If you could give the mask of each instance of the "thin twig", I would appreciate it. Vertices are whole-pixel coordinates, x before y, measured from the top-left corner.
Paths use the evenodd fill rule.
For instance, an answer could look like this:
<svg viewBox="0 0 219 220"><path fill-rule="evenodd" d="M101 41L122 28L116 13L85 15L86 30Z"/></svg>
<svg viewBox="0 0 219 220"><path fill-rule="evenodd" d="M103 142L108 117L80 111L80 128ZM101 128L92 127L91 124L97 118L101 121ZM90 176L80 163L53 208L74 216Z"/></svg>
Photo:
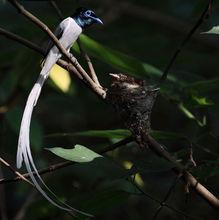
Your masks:
<svg viewBox="0 0 219 220"><path fill-rule="evenodd" d="M33 187L33 184L19 172L15 169L7 162L1 157L0 158L0 162L9 168L17 177L26 182L32 185Z"/></svg>
<svg viewBox="0 0 219 220"><path fill-rule="evenodd" d="M190 216L184 212L173 207L167 204L168 203L162 204L162 202L161 201L147 193L132 180L129 180L136 188L138 191L142 193L142 195L143 195L153 201L161 205L162 205L167 208L174 212L175 212L190 219L197 220L197 219L191 216Z"/></svg>
<svg viewBox="0 0 219 220"><path fill-rule="evenodd" d="M210 10L212 6L213 2L213 0L209 0L209 1L206 7L202 13L200 17L194 26L189 32L185 38L179 46L173 55L165 69L160 80L160 83L163 83L166 79L168 75L170 69L174 63L177 57L182 50L185 45L189 42L192 36L203 22L209 17Z"/></svg>
<svg viewBox="0 0 219 220"><path fill-rule="evenodd" d="M93 81L98 85L100 85L99 81L97 76L92 62L90 58L86 52L81 42L80 37L79 37L77 41L80 51L82 55L87 63L89 70L89 72Z"/></svg>
<svg viewBox="0 0 219 220"><path fill-rule="evenodd" d="M193 149L192 142L189 149L189 162L191 163L193 167L196 167L197 165L194 159L193 154Z"/></svg>
<svg viewBox="0 0 219 220"><path fill-rule="evenodd" d="M156 213L154 215L153 220L155 220L159 217L158 216L162 210L170 196L171 196L172 193L175 188L175 187L182 175L182 174L178 175L174 180L174 181L168 190L164 198L161 202L159 207L157 209Z"/></svg>
<svg viewBox="0 0 219 220"><path fill-rule="evenodd" d="M55 10L60 20L63 20L64 17L62 12L55 1L51 0L49 1L51 5Z"/></svg>
<svg viewBox="0 0 219 220"><path fill-rule="evenodd" d="M77 41L80 51L82 55L87 63L91 77L94 82L98 85L101 86L100 84L97 76L92 62L89 56L85 50L82 44L81 43L80 38L78 38ZM60 9L56 3L55 1L50 0L50 3L55 10L61 21L62 19L63 21L64 17Z"/></svg>
<svg viewBox="0 0 219 220"><path fill-rule="evenodd" d="M35 44L28 40L27 40L24 38L18 35L4 29L0 27L0 35L2 35L9 39L16 41L20 43L37 52L43 55L45 55L45 54L44 50Z"/></svg>
<svg viewBox="0 0 219 220"><path fill-rule="evenodd" d="M38 173L41 175L58 170L69 166L75 164L75 162L69 161L65 161L67 162L62 162L57 164L51 165L49 167L42 169L38 170ZM112 151L131 142L133 141L133 139L132 137L128 137L128 138L122 140L116 143L106 147L105 149L99 151L98 153L102 154L107 152ZM20 181L23 179L20 177L14 177L16 178L8 179L0 179L0 185L2 184L14 182ZM24 173L26 174L22 174L22 177L26 178L30 178L29 173ZM32 173L35 175L35 172Z"/></svg>
<svg viewBox="0 0 219 220"><path fill-rule="evenodd" d="M65 48L61 45L59 41L50 29L40 20L28 11L19 3L15 0L8 0L18 11L20 13L23 15L35 24L47 34L51 39L60 51L64 57L68 59L70 62L77 70L81 75L83 78L83 79L88 85L90 87L103 99L105 99L106 94L105 90L94 82L86 72L81 65L80 65L75 57L67 52Z"/></svg>
<svg viewBox="0 0 219 220"><path fill-rule="evenodd" d="M120 16L125 14L125 16L133 17L133 19L138 19L142 20L143 23L146 22L152 23L160 32L161 27L168 32L176 34L180 36L184 36L184 34L189 32L191 29L193 25L187 22L181 20L174 16L168 15L170 14L165 14L160 11L146 6L138 5L135 4L130 1L117 1L117 8L119 8L118 12L115 15L114 8L112 4L108 8L107 13L104 14L105 18L107 14L111 14L110 18L106 18L103 20L105 21L105 25L115 21L115 17L117 18L117 14L119 14L119 18ZM200 34L196 32L192 37L192 40L197 43L201 46L210 50L214 50L214 51L219 49L219 40L215 39L207 38L203 38Z"/></svg>
<svg viewBox="0 0 219 220"><path fill-rule="evenodd" d="M145 143L147 143L147 146L154 152L158 155L173 163L175 167L173 169L174 172L178 175L182 173L182 180L196 191L197 195L198 194L210 204L208 205L210 205L217 210L219 209L219 199L214 195L200 183L196 179L196 178L191 175L182 164L178 163L161 145L152 137L149 135L145 135L144 138Z"/></svg>

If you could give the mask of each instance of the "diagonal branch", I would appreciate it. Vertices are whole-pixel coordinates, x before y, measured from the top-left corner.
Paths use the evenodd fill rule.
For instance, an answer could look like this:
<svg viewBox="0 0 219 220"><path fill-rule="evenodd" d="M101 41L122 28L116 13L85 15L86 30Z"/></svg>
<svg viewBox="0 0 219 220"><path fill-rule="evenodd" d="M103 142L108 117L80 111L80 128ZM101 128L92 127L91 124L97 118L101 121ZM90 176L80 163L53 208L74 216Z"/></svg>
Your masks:
<svg viewBox="0 0 219 220"><path fill-rule="evenodd" d="M0 158L0 162L10 169L17 177L26 182L32 185L33 186L34 186L27 178L26 179L24 175L23 175L15 169L7 162L1 157Z"/></svg>
<svg viewBox="0 0 219 220"><path fill-rule="evenodd" d="M90 58L86 52L81 42L80 37L79 37L77 41L80 51L82 55L87 63L91 77L94 82L98 85L100 86L100 84L97 76L92 62Z"/></svg>
<svg viewBox="0 0 219 220"><path fill-rule="evenodd" d="M182 50L184 46L188 43L193 35L199 27L209 16L210 12L213 2L213 0L209 0L208 4L207 5L202 13L200 17L194 26L189 32L185 38L179 46L173 55L165 69L160 80L160 83L163 83L166 79L168 75L170 69L174 63L177 58L179 54Z"/></svg>
<svg viewBox="0 0 219 220"><path fill-rule="evenodd" d="M18 11L20 13L23 15L45 32L51 39L60 51L65 58L71 63L80 74L83 78L84 81L103 99L105 98L106 94L105 90L94 82L86 72L83 68L78 62L76 58L74 57L69 53L66 50L60 43L59 41L50 29L40 20L28 11L20 4L15 0L8 0L8 2L12 4Z"/></svg>
<svg viewBox="0 0 219 220"><path fill-rule="evenodd" d="M144 135L144 139L143 141L148 144L149 148L158 155L173 163L175 167L174 166L173 170L177 175L181 175L182 173L182 180L191 187L204 199L213 207L218 210L219 210L219 199L215 196L207 189L192 176L185 168L185 167L176 161L155 139L149 135Z"/></svg>
<svg viewBox="0 0 219 220"><path fill-rule="evenodd" d="M20 36L6 30L2 28L0 28L0 35L2 35L9 39L17 42L39 53L44 56L46 55L46 53L42 48L28 40ZM75 75L84 83L85 83L82 76L81 75L72 64L69 63L62 59L59 59L57 62L57 64L71 73ZM89 88L97 95L99 96L91 87L87 87ZM5 111L4 108L3 110Z"/></svg>

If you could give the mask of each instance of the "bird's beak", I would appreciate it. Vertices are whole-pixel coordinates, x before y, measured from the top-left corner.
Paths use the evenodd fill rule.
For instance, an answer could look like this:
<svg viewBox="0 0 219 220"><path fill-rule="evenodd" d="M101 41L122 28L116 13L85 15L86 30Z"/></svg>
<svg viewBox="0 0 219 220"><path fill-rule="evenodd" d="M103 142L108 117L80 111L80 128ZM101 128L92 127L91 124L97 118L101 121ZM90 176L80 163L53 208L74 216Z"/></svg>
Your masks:
<svg viewBox="0 0 219 220"><path fill-rule="evenodd" d="M118 79L116 80L120 79L120 76L117 74L109 73L109 75L114 79Z"/></svg>
<svg viewBox="0 0 219 220"><path fill-rule="evenodd" d="M96 23L100 24L104 25L103 24L102 20L96 17L97 18L92 18L94 19Z"/></svg>

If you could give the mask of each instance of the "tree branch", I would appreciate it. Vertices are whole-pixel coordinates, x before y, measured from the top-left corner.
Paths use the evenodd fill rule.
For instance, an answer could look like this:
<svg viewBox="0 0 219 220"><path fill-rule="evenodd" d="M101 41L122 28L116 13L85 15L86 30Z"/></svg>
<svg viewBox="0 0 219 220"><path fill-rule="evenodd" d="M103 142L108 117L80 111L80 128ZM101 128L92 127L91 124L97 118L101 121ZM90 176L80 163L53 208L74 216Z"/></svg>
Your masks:
<svg viewBox="0 0 219 220"><path fill-rule="evenodd" d="M179 54L182 50L184 46L188 43L193 35L199 27L209 16L210 10L212 6L213 2L213 0L209 0L208 4L207 5L202 13L200 17L194 26L189 32L185 38L179 46L173 55L165 69L160 80L160 83L163 83L166 79L168 75L170 69L174 63Z"/></svg>
<svg viewBox="0 0 219 220"><path fill-rule="evenodd" d="M218 210L219 210L219 199L215 196L207 189L200 183L196 180L197 179L191 175L188 171L186 171L185 167L176 161L156 140L149 135L144 135L144 139L145 143L147 143L150 149L158 155L173 163L175 167L173 169L174 172L178 174L176 175L181 175L182 173L182 177L183 181L191 187L204 199L213 207Z"/></svg>
<svg viewBox="0 0 219 220"><path fill-rule="evenodd" d="M90 58L86 52L81 42L80 37L79 38L77 41L80 51L82 55L87 63L91 77L94 82L98 85L100 86L100 84L97 76L92 62Z"/></svg>
<svg viewBox="0 0 219 220"><path fill-rule="evenodd" d="M44 56L46 55L46 53L42 48L30 41L24 38L6 30L2 28L0 28L0 35L2 35L9 39L17 42L39 53ZM87 85L83 79L83 78L81 75L76 69L73 65L62 59L59 59L57 62L57 64L71 73L77 76L81 81ZM87 87L93 92L97 95L99 96L91 87ZM8 110L4 108L5 109L0 109L0 112L3 112ZM2 107L4 107L3 105Z"/></svg>
<svg viewBox="0 0 219 220"><path fill-rule="evenodd" d="M33 187L34 185L27 179L26 179L24 175L23 175L15 169L7 162L2 158L0 156L0 162L9 168L17 177L26 182L32 185Z"/></svg>

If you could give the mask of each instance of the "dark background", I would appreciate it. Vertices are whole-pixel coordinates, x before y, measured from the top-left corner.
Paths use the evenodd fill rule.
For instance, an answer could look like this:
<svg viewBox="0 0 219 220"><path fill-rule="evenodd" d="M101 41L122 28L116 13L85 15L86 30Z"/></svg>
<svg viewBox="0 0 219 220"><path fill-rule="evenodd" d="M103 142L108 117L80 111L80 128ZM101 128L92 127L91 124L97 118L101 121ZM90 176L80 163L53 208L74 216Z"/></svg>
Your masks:
<svg viewBox="0 0 219 220"><path fill-rule="evenodd" d="M188 150L193 142L194 158L197 164L197 168L192 168L191 172L215 195L219 195L219 135L218 102L219 80L218 76L219 62L219 36L213 35L199 34L219 24L219 5L217 1L214 6L210 17L200 28L182 51L170 71L172 76L162 88L152 115L152 129L167 132L173 132L185 135L190 141L180 140L175 133L172 137L158 138L177 159L186 165L188 159ZM151 65L163 71L171 57L188 32L198 19L208 1L200 0L172 0L136 1L132 0L122 1L109 0L95 1L83 1L63 0L57 2L65 17L71 15L78 6L85 6L93 9L104 22L104 26L92 27L84 33L106 48L85 44L87 50L91 57L101 83L105 88L110 85L109 73L121 72L131 74L155 82L160 78L155 73L147 67L143 68L143 63ZM146 196L138 194L138 190L124 176L124 169L136 164L140 174L136 180L139 185L149 194L161 201L176 178L170 169L172 165L157 157L149 150L142 150L134 143L107 154L107 162L95 161L90 163L73 165L45 175L44 179L53 190L65 201L72 206L96 215L94 219L152 219L159 204ZM91 130L119 129L124 128L113 108L99 99L79 81L72 76L71 92L63 93L49 80L44 87L43 91L33 116L31 140L34 158L38 167L42 168L63 160L43 149L49 147L58 147L71 148L76 144L81 144L94 150L103 148L120 139L115 137L107 138L68 136L59 135L53 138L46 135L56 133L70 133ZM18 135L21 118L27 96L40 71L40 61L42 57L35 52L17 43L0 36L0 155L14 167ZM30 186L23 181L1 185L0 200L2 219L5 214L8 219L72 219L69 215L52 206L37 192ZM0 1L0 27L4 28L28 39L42 46L48 37L41 30L22 16L6 1ZM184 185L178 180L176 185L168 200L169 205L197 219L218 219L218 213L192 191L186 196ZM54 30L59 21L57 13L48 1L21 1L24 6ZM186 219L183 215L164 207L157 219ZM11 178L15 175L2 164L0 172L2 178ZM73 51L82 65L86 68L86 64L80 54ZM87 219L80 215L79 219Z"/></svg>

